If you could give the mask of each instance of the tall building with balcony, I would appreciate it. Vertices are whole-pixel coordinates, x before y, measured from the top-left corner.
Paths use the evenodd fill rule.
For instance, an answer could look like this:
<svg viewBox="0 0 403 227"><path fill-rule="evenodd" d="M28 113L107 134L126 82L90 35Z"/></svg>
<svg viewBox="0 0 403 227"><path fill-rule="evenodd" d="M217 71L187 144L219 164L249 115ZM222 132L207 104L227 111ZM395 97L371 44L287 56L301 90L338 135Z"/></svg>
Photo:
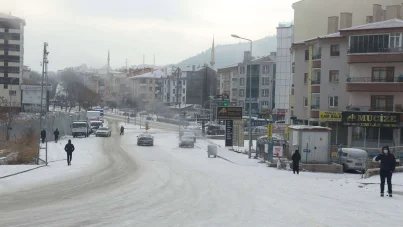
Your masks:
<svg viewBox="0 0 403 227"><path fill-rule="evenodd" d="M350 140L347 144L355 146L378 146L382 145L399 146L400 142L403 138L401 131L400 121L403 120L403 43L403 20L397 19L392 19L384 21L362 25L340 30L340 34L348 38L349 48L347 59L349 66L349 76L346 82L346 91L349 96L349 101L347 109L356 116L362 115L364 113L373 120L369 126L364 122L359 122L348 130ZM396 120L392 123L386 124L377 121L386 121L386 119L380 120L379 116L390 116ZM356 120L359 121L364 121L364 118Z"/></svg>
<svg viewBox="0 0 403 227"><path fill-rule="evenodd" d="M251 102L251 112L257 116L263 113L271 112L275 107L274 99L275 93L276 65L276 54L274 51L271 55L254 59L250 62L250 51L244 51L244 61L238 64L219 69L218 70L220 81L220 93L225 94L230 96L231 105L236 106L242 106L245 110L249 110L249 99Z"/></svg>
<svg viewBox="0 0 403 227"><path fill-rule="evenodd" d="M3 101L0 101L0 106L12 106L10 108L21 109L21 91L20 87L23 70L24 42L24 32L25 20L8 14L0 13L0 97L3 97Z"/></svg>
<svg viewBox="0 0 403 227"><path fill-rule="evenodd" d="M347 38L340 35L340 33L333 33L293 44L292 50L295 57L295 70L293 94L295 95L292 109L293 115L299 121L304 124L315 125L325 125L332 128L332 137L331 139L333 144L347 144L347 129L342 127L341 118L341 113L348 104L348 95L345 91L345 85L348 72L347 56L348 48L348 42Z"/></svg>

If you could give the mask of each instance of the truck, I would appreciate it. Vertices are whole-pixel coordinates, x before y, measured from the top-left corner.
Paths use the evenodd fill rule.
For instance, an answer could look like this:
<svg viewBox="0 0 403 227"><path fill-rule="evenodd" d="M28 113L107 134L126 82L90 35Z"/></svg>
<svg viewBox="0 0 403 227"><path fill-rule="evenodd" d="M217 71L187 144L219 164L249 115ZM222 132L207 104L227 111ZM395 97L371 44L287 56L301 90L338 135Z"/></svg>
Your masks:
<svg viewBox="0 0 403 227"><path fill-rule="evenodd" d="M103 116L102 118L101 113L100 111L96 111L90 110L92 111L87 111L86 116L87 114L87 120L90 121L103 121Z"/></svg>
<svg viewBox="0 0 403 227"><path fill-rule="evenodd" d="M91 128L89 122L87 121L74 121L71 126L72 130L72 134L74 138L80 136L88 137L91 132Z"/></svg>

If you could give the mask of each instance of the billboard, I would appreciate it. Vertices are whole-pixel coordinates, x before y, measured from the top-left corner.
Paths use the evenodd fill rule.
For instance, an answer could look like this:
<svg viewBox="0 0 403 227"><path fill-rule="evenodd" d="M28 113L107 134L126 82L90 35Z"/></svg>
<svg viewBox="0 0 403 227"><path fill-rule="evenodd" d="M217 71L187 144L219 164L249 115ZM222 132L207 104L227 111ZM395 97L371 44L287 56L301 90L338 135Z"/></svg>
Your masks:
<svg viewBox="0 0 403 227"><path fill-rule="evenodd" d="M242 120L242 111L243 113L242 107L217 107L217 119L220 120Z"/></svg>
<svg viewBox="0 0 403 227"><path fill-rule="evenodd" d="M342 124L345 126L371 127L379 127L396 128L400 127L400 114L391 112L372 112L350 111L343 111L342 114Z"/></svg>

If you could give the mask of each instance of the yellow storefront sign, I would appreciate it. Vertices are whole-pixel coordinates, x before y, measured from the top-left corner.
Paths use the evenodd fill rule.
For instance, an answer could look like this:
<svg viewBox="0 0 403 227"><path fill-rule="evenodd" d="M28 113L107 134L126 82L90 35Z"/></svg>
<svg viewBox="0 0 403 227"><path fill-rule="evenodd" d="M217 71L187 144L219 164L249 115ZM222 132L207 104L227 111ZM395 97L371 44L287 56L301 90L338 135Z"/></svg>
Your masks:
<svg viewBox="0 0 403 227"><path fill-rule="evenodd" d="M342 116L341 112L330 112L320 111L320 114L319 119L322 121L330 121L341 122Z"/></svg>
<svg viewBox="0 0 403 227"><path fill-rule="evenodd" d="M272 124L268 124L267 129L267 135L269 140L273 139L272 138L273 130L273 125Z"/></svg>

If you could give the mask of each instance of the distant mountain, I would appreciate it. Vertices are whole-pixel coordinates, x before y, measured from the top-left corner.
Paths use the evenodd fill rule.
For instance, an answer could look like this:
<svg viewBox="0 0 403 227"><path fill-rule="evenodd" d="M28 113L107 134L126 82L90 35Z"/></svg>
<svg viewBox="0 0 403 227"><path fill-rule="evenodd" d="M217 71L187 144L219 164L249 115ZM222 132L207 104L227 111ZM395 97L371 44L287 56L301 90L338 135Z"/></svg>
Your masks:
<svg viewBox="0 0 403 227"><path fill-rule="evenodd" d="M243 57L244 51L248 51L250 48L250 42L243 42L237 44L217 45L215 49L215 59L216 63L215 67L219 68L234 64L243 61ZM268 55L272 52L276 52L276 36L270 36L259 40L253 41L253 48L252 52L254 57L260 57ZM199 65L209 64L211 55L211 48L201 53L187 59L177 64L183 68L191 68L193 64L197 67Z"/></svg>

